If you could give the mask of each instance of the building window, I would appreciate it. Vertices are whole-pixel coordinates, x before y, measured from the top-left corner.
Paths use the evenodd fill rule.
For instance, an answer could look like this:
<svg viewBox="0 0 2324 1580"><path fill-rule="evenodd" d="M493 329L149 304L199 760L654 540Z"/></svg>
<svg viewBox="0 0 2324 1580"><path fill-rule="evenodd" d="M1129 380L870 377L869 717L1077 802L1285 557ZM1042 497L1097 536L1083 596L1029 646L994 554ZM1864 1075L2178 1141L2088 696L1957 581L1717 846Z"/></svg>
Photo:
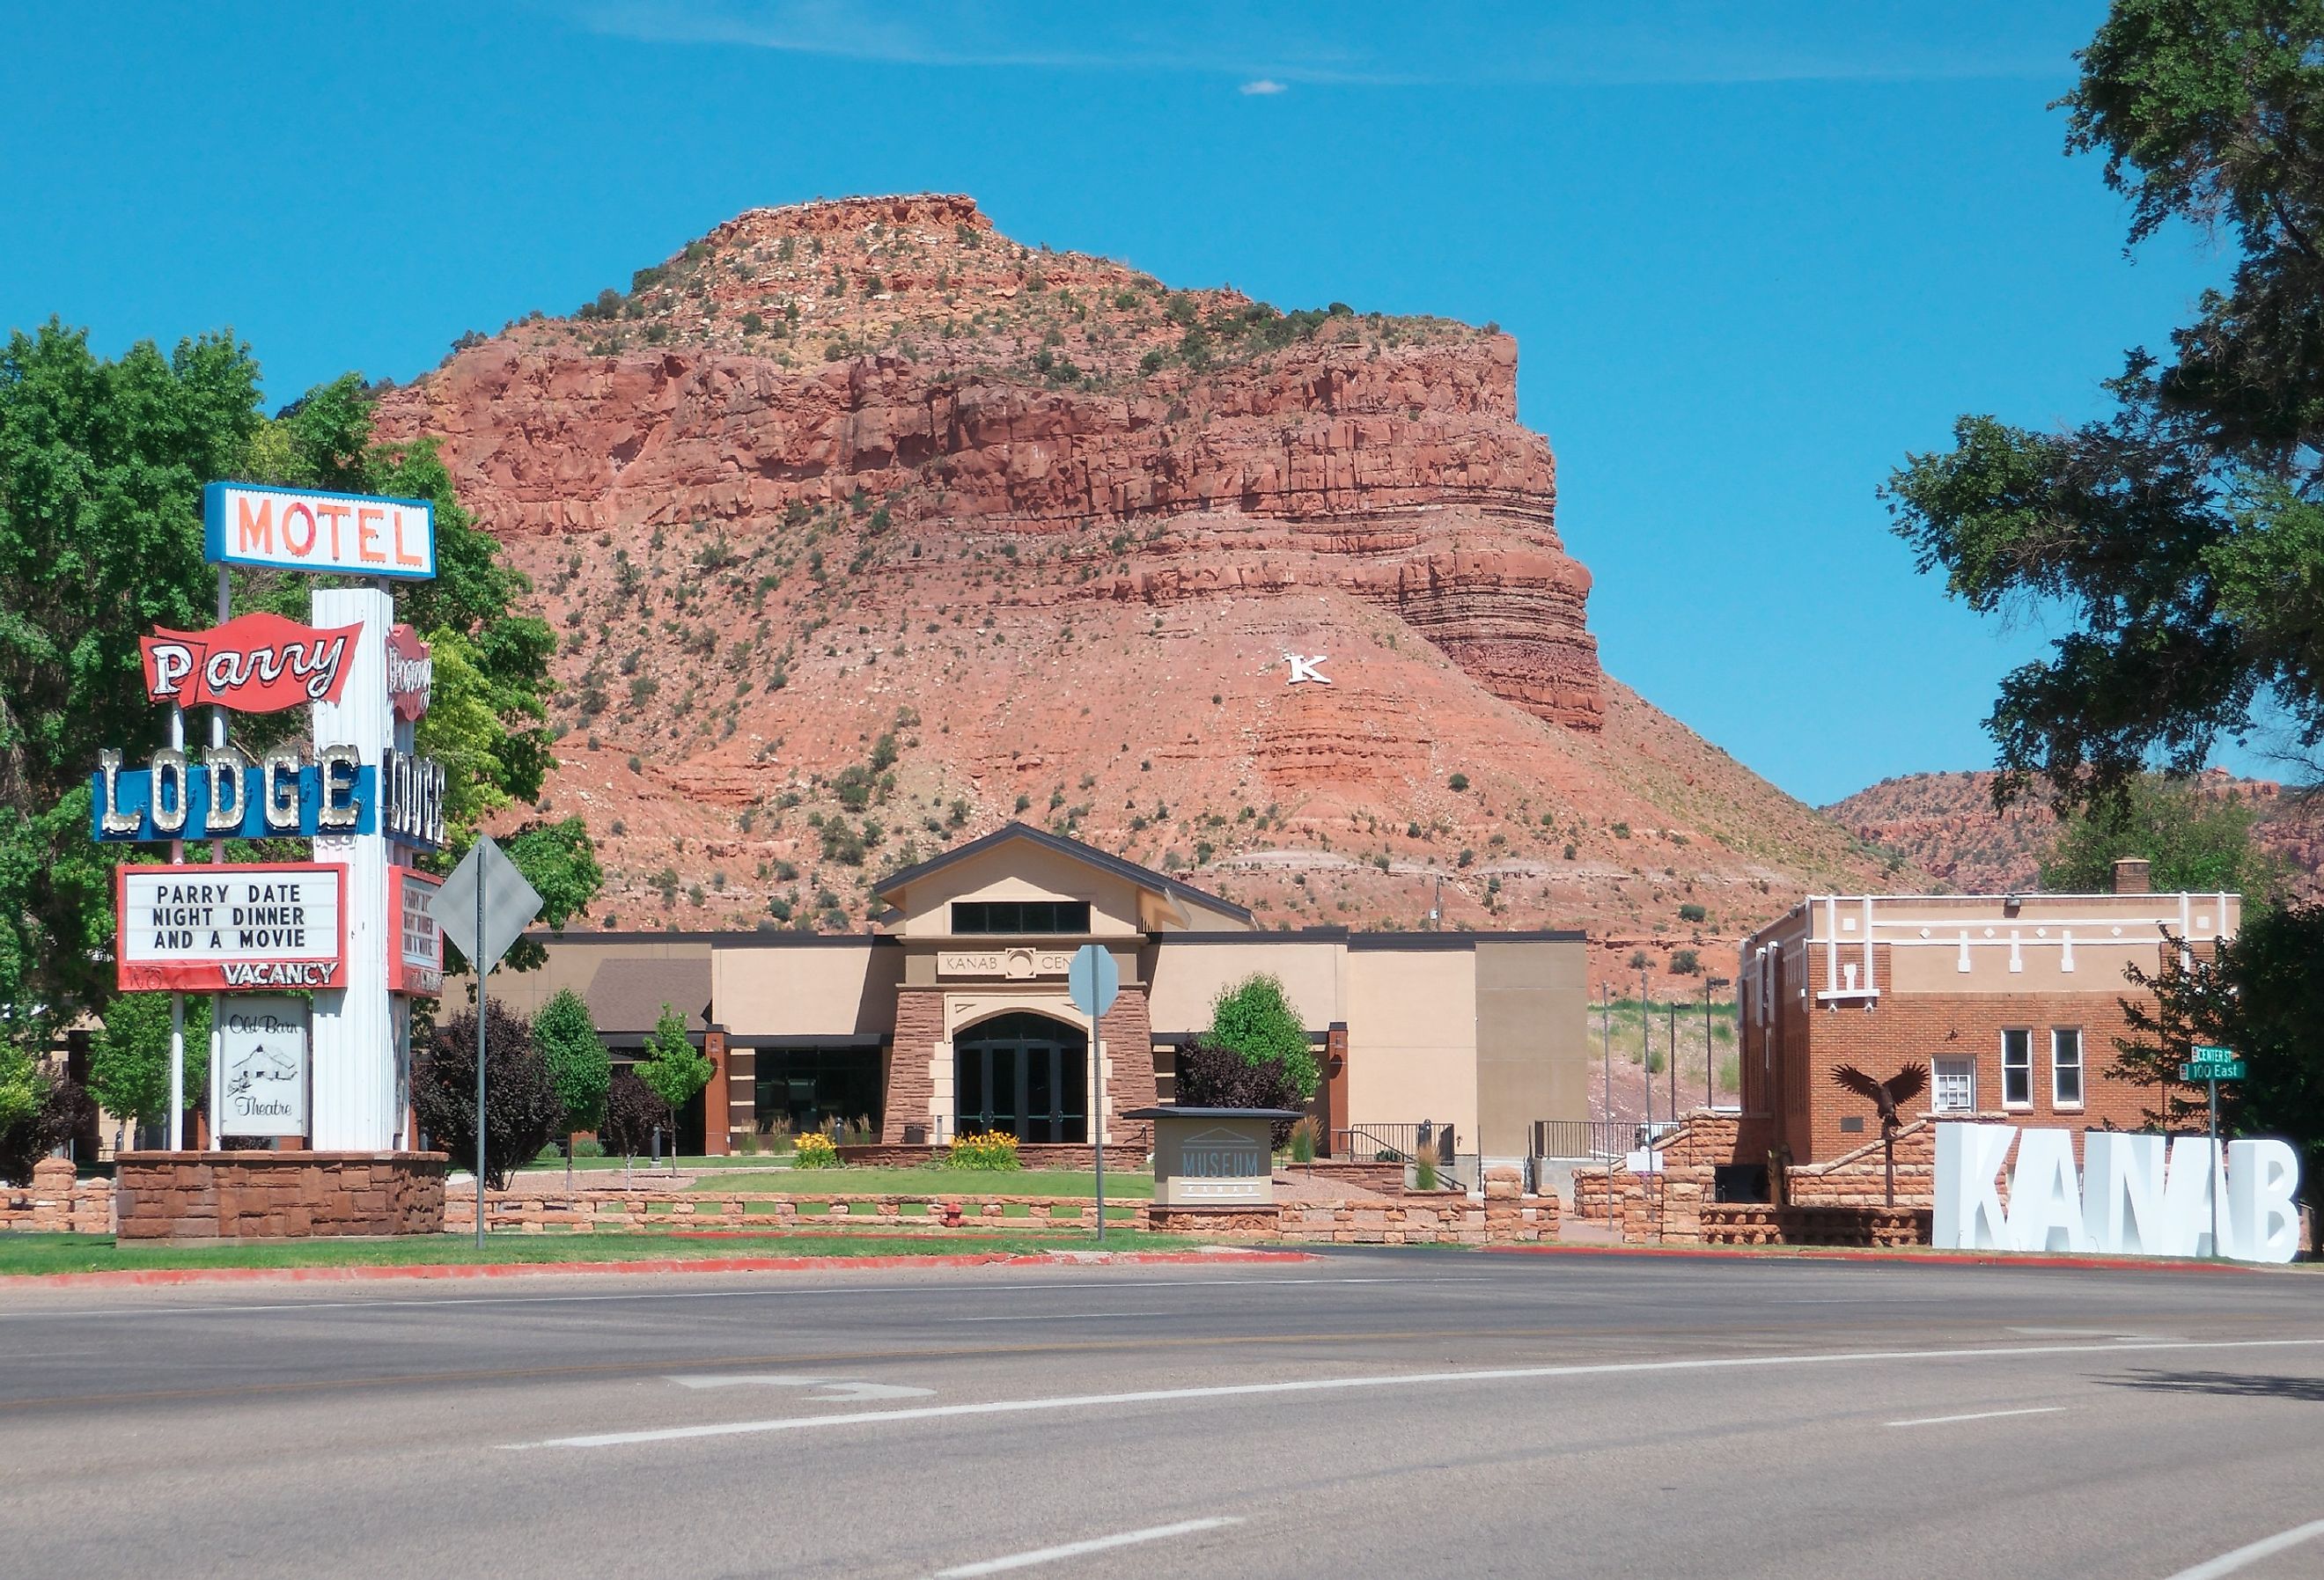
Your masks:
<svg viewBox="0 0 2324 1580"><path fill-rule="evenodd" d="M2057 1028L2052 1031L2052 1049L2053 1104L2057 1107L2080 1108L2084 1101L2081 1031L2077 1028Z"/></svg>
<svg viewBox="0 0 2324 1580"><path fill-rule="evenodd" d="M1941 1113L1967 1113L1975 1111L1975 1060L1968 1058L1939 1058L1934 1061L1933 1109Z"/></svg>
<svg viewBox="0 0 2324 1580"><path fill-rule="evenodd" d="M2003 1101L2005 1108L2024 1108L2032 1106L2030 1031L2023 1029L2012 1029L2002 1031L2002 1059Z"/></svg>
<svg viewBox="0 0 2324 1580"><path fill-rule="evenodd" d="M952 907L952 931L957 935L1085 935L1090 929L1091 908L1088 901L1066 901L954 902Z"/></svg>

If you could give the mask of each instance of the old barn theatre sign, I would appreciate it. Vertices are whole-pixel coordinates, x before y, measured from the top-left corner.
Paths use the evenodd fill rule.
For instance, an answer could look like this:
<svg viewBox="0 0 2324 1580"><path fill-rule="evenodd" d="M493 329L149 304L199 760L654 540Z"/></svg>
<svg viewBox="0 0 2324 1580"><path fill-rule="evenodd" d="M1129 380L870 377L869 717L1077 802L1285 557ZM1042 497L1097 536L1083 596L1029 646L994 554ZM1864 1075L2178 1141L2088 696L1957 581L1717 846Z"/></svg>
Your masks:
<svg viewBox="0 0 2324 1580"><path fill-rule="evenodd" d="M2085 1168L2077 1170L2070 1130L1950 1122L1936 1126L1933 1244L1941 1249L2089 1252L2174 1257L2213 1255L2255 1262L2289 1262L2299 1245L2299 1159L2288 1142L2270 1138L2234 1141L2219 1150L2209 1137L2167 1137L2092 1131L2083 1133ZM2017 1151L2005 1206L1998 1181L2014 1143Z"/></svg>
<svg viewBox="0 0 2324 1580"><path fill-rule="evenodd" d="M346 953L345 866L328 864L206 864L124 865L116 869L117 974L120 989L198 991L265 988L328 989L337 982Z"/></svg>
<svg viewBox="0 0 2324 1580"><path fill-rule="evenodd" d="M244 614L204 633L189 633L162 628L141 641L148 695L153 699L189 707L215 704L244 713L269 713L321 701L337 702L345 688L351 643L361 633L359 625L319 630L267 612Z"/></svg>
<svg viewBox="0 0 2324 1580"><path fill-rule="evenodd" d="M432 504L421 500L355 495L214 482L205 489L206 558L212 562L359 576L427 578L436 574Z"/></svg>
<svg viewBox="0 0 2324 1580"><path fill-rule="evenodd" d="M304 1136L307 1131L310 1010L304 1001L285 995L227 995L219 999L219 1133L229 1136Z"/></svg>
<svg viewBox="0 0 2324 1580"><path fill-rule="evenodd" d="M297 747L269 750L256 763L238 747L208 747L198 760L177 748L158 751L147 769L126 769L119 750L103 750L92 784L92 836L101 844L372 833L378 827L378 772L360 762L354 746L322 747L312 763L301 763Z"/></svg>

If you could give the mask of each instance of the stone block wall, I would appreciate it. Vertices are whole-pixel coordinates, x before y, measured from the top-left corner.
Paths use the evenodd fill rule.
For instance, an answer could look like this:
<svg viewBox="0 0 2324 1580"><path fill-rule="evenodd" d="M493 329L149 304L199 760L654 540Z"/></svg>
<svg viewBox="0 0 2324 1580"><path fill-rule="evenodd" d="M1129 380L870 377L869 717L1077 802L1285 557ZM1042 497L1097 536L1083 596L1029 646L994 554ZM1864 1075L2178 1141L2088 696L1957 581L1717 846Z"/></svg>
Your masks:
<svg viewBox="0 0 2324 1580"><path fill-rule="evenodd" d="M68 1233L103 1234L114 1233L114 1182L107 1178L79 1179L70 1160L47 1158L35 1165L31 1185L24 1187L0 1187L0 1232Z"/></svg>
<svg viewBox="0 0 2324 1580"><path fill-rule="evenodd" d="M444 1228L446 1155L438 1153L282 1152L241 1150L189 1153L132 1152L116 1159L117 1234L122 1241L167 1239L250 1239L430 1234Z"/></svg>

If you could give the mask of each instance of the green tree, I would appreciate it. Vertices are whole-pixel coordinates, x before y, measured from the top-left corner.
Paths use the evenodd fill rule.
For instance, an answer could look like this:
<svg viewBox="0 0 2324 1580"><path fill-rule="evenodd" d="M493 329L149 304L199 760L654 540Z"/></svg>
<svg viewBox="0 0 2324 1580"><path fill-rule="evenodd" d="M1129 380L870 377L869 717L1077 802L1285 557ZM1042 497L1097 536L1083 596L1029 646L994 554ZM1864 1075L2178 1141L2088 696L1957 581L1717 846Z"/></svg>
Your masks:
<svg viewBox="0 0 2324 1580"><path fill-rule="evenodd" d="M2039 871L2042 888L2055 892L2103 892L2111 887L2113 862L2126 856L2149 860L2151 886L2159 891L2233 892L2246 896L2246 915L2267 901L2282 879L2282 864L2250 838L2255 814L2250 801L2202 793L2184 782L2149 774L2126 781L2120 795L2066 818Z"/></svg>
<svg viewBox="0 0 2324 1580"><path fill-rule="evenodd" d="M1208 1040L1233 1050L1253 1064L1267 1062L1278 1067L1287 1086L1305 1102L1314 1095L1321 1075L1304 1023L1289 1003L1282 984L1273 975L1255 975L1222 990L1213 1002Z"/></svg>
<svg viewBox="0 0 2324 1580"><path fill-rule="evenodd" d="M636 1067L637 1074L665 1108L673 1124L677 1113L707 1085L715 1068L713 1061L696 1049L686 1030L685 1020L665 1003L646 1044L646 1056Z"/></svg>
<svg viewBox="0 0 2324 1580"><path fill-rule="evenodd" d="M259 411L260 371L248 348L226 333L182 341L169 356L143 341L115 361L96 356L84 332L51 320L33 333L13 332L0 353L0 1035L25 1049L46 1048L60 1026L110 998L111 856L88 840L88 781L100 747L120 746L134 760L161 744L166 715L144 696L137 641L158 624L199 629L215 616L216 571L203 561L201 489L210 480L235 479L427 498L437 507L438 576L398 587L398 614L430 639L438 656L437 704L418 731L418 745L447 763L455 860L492 812L537 797L551 759L545 718L554 635L541 620L515 613L527 584L458 499L431 443L374 443L370 393L353 374L318 388L272 420ZM555 835L512 840L512 855L549 900L551 925L585 908L600 878L579 824L567 823ZM306 618L314 577L237 569L233 605ZM295 715L237 720L241 744L260 747L296 731Z"/></svg>
<svg viewBox="0 0 2324 1580"><path fill-rule="evenodd" d="M2106 183L2132 200L2131 245L2181 220L2222 238L2236 259L2227 285L2205 293L2164 358L2135 348L2108 387L2113 413L2068 432L2034 432L1981 414L1959 420L1951 450L1911 457L1887 485L1898 531L1955 596L1981 613L2034 605L2063 611L2072 625L2048 657L2007 675L1988 723L2004 771L1996 793L2007 799L2043 777L2069 807L2113 797L2146 768L2199 769L2218 741L2281 719L2306 749L2324 736L2324 0L2117 0L2080 60L2080 83L2066 98L2069 150L2103 154Z"/></svg>
<svg viewBox="0 0 2324 1580"><path fill-rule="evenodd" d="M563 1127L567 1133L600 1129L603 1123L612 1071L609 1052L597 1032L587 1003L572 988L563 988L550 997L533 1018L533 1037L548 1063L551 1080L564 1106Z"/></svg>
<svg viewBox="0 0 2324 1580"><path fill-rule="evenodd" d="M2175 962L2152 974L2132 966L2128 978L2152 996L2125 1000L2131 1035L2116 1040L2113 1075L2154 1090L2156 1101L2145 1115L2154 1126L2186 1132L2202 1124L2209 1103L2206 1087L2178 1080L2178 1069L2197 1045L2227 1045L2246 1060L2247 1078L2219 1085L2223 1134L2282 1134L2302 1153L2302 1194L2311 1210L2311 1230L2324 1224L2324 1045L2314 1033L2324 1013L2324 905L2294 905L2248 918L2236 937L2213 951L2198 948L2183 971Z"/></svg>
<svg viewBox="0 0 2324 1580"><path fill-rule="evenodd" d="M119 993L106 1006L101 1027L91 1041L88 1070L88 1091L106 1113L141 1126L167 1119L170 1086L171 993L153 992ZM185 998L183 1015L183 1098L189 1110L202 1101L208 1084L211 999L202 993Z"/></svg>

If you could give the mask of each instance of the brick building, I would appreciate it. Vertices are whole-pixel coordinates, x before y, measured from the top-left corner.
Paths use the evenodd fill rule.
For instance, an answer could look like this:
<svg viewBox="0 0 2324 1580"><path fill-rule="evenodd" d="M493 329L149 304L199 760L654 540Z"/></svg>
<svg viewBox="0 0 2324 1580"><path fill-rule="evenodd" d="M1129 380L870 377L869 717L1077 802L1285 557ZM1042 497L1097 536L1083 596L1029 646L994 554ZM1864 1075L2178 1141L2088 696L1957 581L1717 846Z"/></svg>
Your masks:
<svg viewBox="0 0 2324 1580"><path fill-rule="evenodd" d="M2028 1126L2143 1129L2158 1094L2111 1076L2116 1039L2127 1033L2121 1001L2137 992L2124 975L2131 964L2153 972L2182 950L2200 956L2236 932L2242 902L2236 894L2151 893L2143 860L2116 863L2114 892L2096 894L1812 896L1742 942L1738 976L1742 1116L1734 1148L1738 1164L1764 1164L1772 1154L1801 1166L1827 1161L1879 1137L1874 1104L1838 1086L1832 1071L1849 1064L1881 1080L1914 1060L1929 1066L1929 1089L1904 1107L1904 1118L1987 1116Z"/></svg>

